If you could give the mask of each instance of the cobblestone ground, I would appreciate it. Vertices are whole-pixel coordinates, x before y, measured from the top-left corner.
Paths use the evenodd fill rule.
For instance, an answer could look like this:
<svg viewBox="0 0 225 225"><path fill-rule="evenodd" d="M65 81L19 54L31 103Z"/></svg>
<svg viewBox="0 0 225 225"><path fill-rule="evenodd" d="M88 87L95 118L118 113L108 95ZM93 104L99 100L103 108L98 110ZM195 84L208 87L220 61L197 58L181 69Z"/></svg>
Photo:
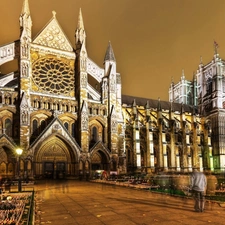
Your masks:
<svg viewBox="0 0 225 225"><path fill-rule="evenodd" d="M214 225L225 225L225 208L218 203L207 201L205 212L201 213L197 213L193 211L193 200L190 198L183 198L153 193L146 190L137 189L115 185L111 185L99 183L71 180L65 181L44 180L42 181L37 181L34 187L35 191L36 210L35 225L43 224L64 225L121 225L150 225L154 224L167 225L176 225L180 224L185 225L203 225L207 224Z"/></svg>

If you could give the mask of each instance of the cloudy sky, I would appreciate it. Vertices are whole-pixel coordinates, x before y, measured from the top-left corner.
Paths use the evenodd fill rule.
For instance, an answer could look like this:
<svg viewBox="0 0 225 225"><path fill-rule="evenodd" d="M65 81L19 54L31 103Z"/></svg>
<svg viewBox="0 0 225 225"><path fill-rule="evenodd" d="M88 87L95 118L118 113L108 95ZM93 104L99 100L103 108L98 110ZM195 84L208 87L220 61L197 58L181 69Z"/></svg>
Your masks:
<svg viewBox="0 0 225 225"><path fill-rule="evenodd" d="M172 77L175 83L179 81L183 70L187 79L190 80L197 69L202 55L204 65L212 60L214 52L213 44L215 40L219 46L218 52L222 58L225 58L225 0L29 0L30 9L33 23L33 38L44 27L52 17L52 10L56 11L56 16L62 28L74 47L74 36L77 23L78 14L80 7L82 11L87 37L87 49L89 57L100 66L103 66L103 61L108 42L111 41L117 62L117 69L122 77L122 94L155 99L168 100L168 91ZM21 11L23 0L0 0L0 45L3 45L19 38L19 18Z"/></svg>

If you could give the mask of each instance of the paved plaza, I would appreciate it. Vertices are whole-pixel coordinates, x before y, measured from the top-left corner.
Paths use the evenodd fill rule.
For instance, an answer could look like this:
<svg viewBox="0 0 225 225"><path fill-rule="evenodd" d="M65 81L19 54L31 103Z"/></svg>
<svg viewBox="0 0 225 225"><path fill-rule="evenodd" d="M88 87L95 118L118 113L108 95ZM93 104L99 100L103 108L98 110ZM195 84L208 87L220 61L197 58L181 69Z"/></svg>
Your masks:
<svg viewBox="0 0 225 225"><path fill-rule="evenodd" d="M217 203L206 201L206 212L198 213L193 211L193 200L190 198L184 198L154 193L146 190L139 190L127 187L90 182L73 180L62 181L52 180L44 180L36 182L34 187L35 191L36 213L35 225L43 224L64 225L150 225L154 224L163 225L176 225L180 224L185 225L203 225L207 224L212 225L225 225L225 207Z"/></svg>

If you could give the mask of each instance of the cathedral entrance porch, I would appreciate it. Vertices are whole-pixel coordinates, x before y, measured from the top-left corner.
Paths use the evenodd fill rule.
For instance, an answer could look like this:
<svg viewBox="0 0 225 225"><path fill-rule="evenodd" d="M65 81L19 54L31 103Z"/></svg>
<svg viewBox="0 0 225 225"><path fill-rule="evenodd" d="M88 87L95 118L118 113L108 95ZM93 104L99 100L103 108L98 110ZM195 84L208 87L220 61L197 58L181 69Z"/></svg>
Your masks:
<svg viewBox="0 0 225 225"><path fill-rule="evenodd" d="M34 174L36 177L40 177L50 179L63 179L67 177L68 176L77 176L79 171L78 166L76 154L72 148L62 140L61 139L57 137L53 137L53 138L46 140L42 145L37 151L35 155L34 162Z"/></svg>

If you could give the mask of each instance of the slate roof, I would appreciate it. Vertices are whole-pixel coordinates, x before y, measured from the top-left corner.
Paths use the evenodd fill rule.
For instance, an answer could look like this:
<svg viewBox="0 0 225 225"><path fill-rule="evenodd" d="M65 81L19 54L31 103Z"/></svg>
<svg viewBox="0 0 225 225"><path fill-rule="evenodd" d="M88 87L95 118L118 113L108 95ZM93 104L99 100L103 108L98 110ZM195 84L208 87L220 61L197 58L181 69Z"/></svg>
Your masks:
<svg viewBox="0 0 225 225"><path fill-rule="evenodd" d="M167 101L156 100L152 99L138 97L125 95L122 95L122 104L126 104L128 107L132 107L134 100L135 100L137 106L146 106L147 102L149 103L149 108L152 108L157 109L158 107L158 105L160 102L162 110L170 110L171 108L171 102ZM176 103L172 103L172 107L173 111L177 111L180 112L183 106L183 110L186 112L193 113L193 106L184 104ZM195 107L195 113L197 113L197 109Z"/></svg>

